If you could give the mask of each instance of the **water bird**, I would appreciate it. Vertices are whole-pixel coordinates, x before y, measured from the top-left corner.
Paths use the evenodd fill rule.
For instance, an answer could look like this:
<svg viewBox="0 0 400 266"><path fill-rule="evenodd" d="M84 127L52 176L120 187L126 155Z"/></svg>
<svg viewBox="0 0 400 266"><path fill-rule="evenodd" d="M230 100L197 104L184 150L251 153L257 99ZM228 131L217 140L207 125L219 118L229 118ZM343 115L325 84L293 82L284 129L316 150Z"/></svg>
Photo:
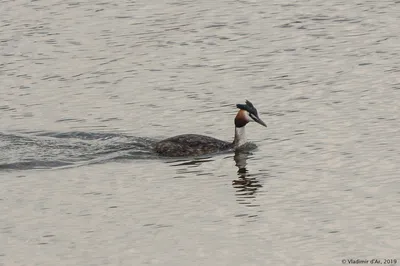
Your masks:
<svg viewBox="0 0 400 266"><path fill-rule="evenodd" d="M236 150L238 149L247 143L245 132L245 126L250 122L254 121L265 127L268 127L260 118L257 110L250 101L246 100L245 104L237 104L236 106L239 110L234 120L235 128L235 133L233 142L228 142L207 136L195 134L184 134L165 139L156 143L155 148L156 153L162 156L175 157L196 156L220 152L230 150Z"/></svg>

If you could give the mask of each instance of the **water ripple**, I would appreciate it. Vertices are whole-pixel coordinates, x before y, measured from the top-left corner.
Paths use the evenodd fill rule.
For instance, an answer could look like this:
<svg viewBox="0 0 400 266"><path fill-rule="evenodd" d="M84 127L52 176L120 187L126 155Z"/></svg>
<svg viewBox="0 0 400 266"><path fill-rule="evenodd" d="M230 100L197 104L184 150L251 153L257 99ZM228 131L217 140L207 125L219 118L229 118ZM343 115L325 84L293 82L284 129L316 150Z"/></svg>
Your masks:
<svg viewBox="0 0 400 266"><path fill-rule="evenodd" d="M119 160L132 159L146 159L156 157L152 150L153 140L149 139L110 133L97 133L77 132L39 132L21 135L0 133L0 138L2 153L0 156L0 169L5 170L10 169L17 170L39 169L37 168L46 169L96 163Z"/></svg>

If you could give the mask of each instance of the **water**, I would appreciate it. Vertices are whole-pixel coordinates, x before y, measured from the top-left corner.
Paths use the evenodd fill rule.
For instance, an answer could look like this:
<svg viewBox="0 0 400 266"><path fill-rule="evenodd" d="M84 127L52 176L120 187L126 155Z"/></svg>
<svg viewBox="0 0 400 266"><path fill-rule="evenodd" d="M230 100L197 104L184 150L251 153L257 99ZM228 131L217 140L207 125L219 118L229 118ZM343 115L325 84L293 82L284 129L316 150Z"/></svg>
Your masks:
<svg viewBox="0 0 400 266"><path fill-rule="evenodd" d="M123 2L3 1L0 8L0 112L0 204L3 214L0 218L0 265L341 265L343 259L399 259L400 201L399 169L400 161L399 95L400 91L399 3L394 1L313 1L304 2L282 1L220 1L214 2L180 1ZM254 103L268 128L253 124L247 125L247 136L259 147L253 152L177 159L160 158L150 150L154 141L182 133L200 133L232 141L235 103L243 103L246 98Z"/></svg>

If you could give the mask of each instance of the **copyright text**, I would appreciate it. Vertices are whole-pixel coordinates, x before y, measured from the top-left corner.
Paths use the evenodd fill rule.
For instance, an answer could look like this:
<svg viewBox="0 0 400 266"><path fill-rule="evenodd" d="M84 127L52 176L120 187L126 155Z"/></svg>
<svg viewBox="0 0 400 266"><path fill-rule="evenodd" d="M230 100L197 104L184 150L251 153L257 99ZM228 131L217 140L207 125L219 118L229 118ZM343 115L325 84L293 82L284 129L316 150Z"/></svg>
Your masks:
<svg viewBox="0 0 400 266"><path fill-rule="evenodd" d="M397 264L397 259L342 259L342 264L381 264L392 265Z"/></svg>

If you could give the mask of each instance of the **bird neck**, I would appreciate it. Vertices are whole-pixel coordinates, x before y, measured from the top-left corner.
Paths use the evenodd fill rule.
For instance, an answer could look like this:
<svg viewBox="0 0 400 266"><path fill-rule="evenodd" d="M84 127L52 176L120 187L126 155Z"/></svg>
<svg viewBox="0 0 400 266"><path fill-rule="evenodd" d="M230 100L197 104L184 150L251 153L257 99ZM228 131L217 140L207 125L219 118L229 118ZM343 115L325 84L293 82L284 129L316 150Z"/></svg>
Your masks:
<svg viewBox="0 0 400 266"><path fill-rule="evenodd" d="M235 127L235 134L233 144L235 149L241 146L247 142L246 136L245 133L245 126L241 126L243 127Z"/></svg>

